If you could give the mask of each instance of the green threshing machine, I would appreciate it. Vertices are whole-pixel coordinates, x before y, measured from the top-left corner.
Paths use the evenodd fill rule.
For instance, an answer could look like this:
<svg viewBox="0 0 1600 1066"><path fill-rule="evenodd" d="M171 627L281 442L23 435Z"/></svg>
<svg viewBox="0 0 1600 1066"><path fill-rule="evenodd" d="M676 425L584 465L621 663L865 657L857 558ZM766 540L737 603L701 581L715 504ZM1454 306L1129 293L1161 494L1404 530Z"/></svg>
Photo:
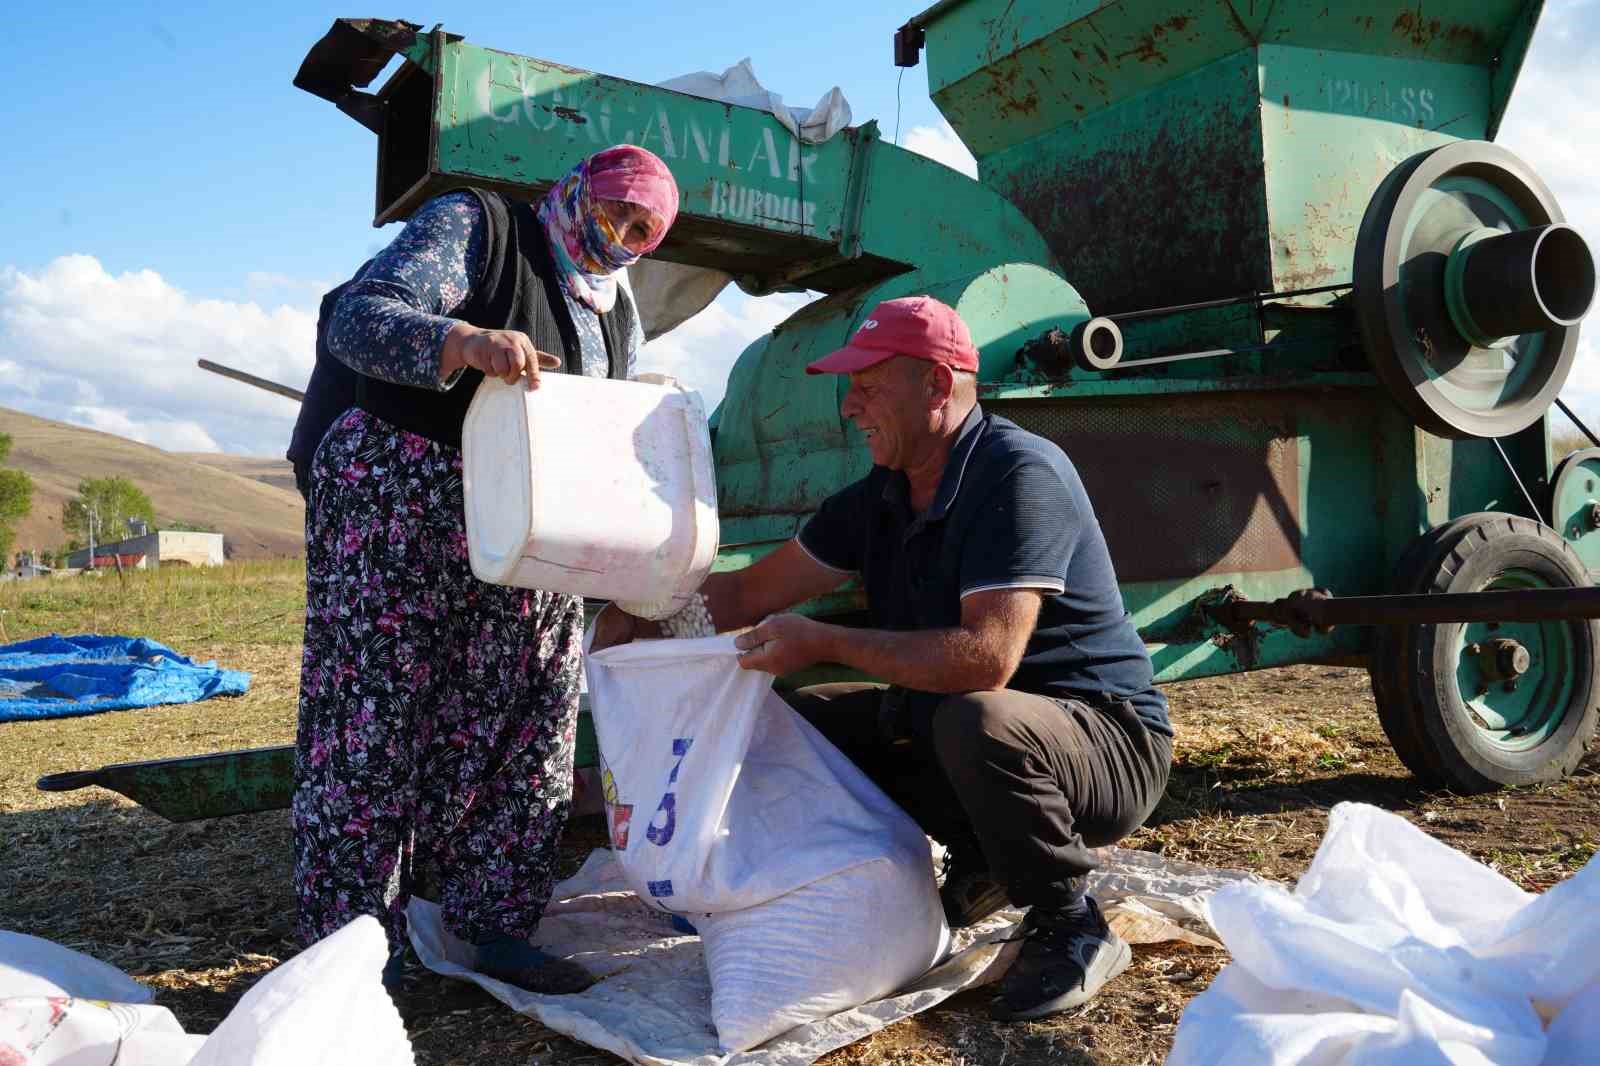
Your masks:
<svg viewBox="0 0 1600 1066"><path fill-rule="evenodd" d="M670 164L682 191L682 212L658 258L730 271L751 294L804 288L824 293L741 354L714 419L723 566L741 566L790 537L826 496L867 471L867 450L838 412L844 381L804 375L804 364L842 344L877 301L926 292L959 309L980 348L983 406L1060 443L1081 472L1106 532L1127 603L1164 683L1308 661L1369 666L1381 722L1403 762L1426 783L1467 791L1548 780L1572 771L1595 732L1600 628L1591 568L1600 566L1600 442L1551 466L1548 411L1569 371L1596 280L1592 256L1532 168L1493 142L1543 4L1534 0L1349 0L942 0L895 34L896 63L927 63L932 98L978 161L978 181L884 140L871 121L820 144L800 144L769 114L477 46L449 33L386 20L340 20L308 55L295 84L328 99L378 135L376 223L404 219L431 195L469 183L536 198L585 154L620 141L647 146ZM59 775L44 787L106 783L176 819L286 805L291 751L267 749ZM850 589L806 609L847 620L863 607ZM396 53L406 60L375 94L363 91Z"/></svg>

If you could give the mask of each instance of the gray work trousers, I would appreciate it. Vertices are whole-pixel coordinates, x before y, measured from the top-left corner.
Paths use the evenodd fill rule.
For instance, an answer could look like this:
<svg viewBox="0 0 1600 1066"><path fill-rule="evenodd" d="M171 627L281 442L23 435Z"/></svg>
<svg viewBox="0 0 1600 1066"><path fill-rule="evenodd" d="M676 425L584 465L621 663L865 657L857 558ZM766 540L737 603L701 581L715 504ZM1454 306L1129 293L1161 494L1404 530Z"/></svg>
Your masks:
<svg viewBox="0 0 1600 1066"><path fill-rule="evenodd" d="M799 689L786 696L795 709L864 771L930 835L958 853L979 849L1016 906L1069 904L1082 895L1084 876L1097 865L1091 849L1119 840L1144 823L1164 792L1171 764L1171 738L1148 730L1129 703L1120 700L1098 706L1010 690L948 695L930 711L906 716L902 729L887 730L881 723L886 688L877 685L831 684Z"/></svg>

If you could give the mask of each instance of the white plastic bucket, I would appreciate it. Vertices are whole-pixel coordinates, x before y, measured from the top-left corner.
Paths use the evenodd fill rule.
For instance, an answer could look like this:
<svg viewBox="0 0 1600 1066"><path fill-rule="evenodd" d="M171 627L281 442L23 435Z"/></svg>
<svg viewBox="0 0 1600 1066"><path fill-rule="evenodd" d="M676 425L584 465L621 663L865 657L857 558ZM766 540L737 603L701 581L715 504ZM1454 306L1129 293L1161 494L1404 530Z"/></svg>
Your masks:
<svg viewBox="0 0 1600 1066"><path fill-rule="evenodd" d="M719 536L713 466L707 418L697 395L672 386L549 373L536 391L486 378L469 407L462 434L466 531L472 572L482 581L618 601L632 613L659 619L680 609L703 582L715 558Z"/></svg>

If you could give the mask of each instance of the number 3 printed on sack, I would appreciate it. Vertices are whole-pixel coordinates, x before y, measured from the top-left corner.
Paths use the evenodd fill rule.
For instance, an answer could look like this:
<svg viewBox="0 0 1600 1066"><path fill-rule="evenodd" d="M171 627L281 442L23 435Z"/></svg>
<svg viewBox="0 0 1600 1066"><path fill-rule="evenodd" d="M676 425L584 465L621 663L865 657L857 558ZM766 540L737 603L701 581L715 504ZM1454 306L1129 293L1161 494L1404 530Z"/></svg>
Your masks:
<svg viewBox="0 0 1600 1066"><path fill-rule="evenodd" d="M665 846L670 842L675 832L676 822L675 808L676 804L675 793L672 788L676 783L682 763L692 744L692 738L679 738L672 741L672 754L677 757L667 781L668 787L646 831L647 840L658 846Z"/></svg>

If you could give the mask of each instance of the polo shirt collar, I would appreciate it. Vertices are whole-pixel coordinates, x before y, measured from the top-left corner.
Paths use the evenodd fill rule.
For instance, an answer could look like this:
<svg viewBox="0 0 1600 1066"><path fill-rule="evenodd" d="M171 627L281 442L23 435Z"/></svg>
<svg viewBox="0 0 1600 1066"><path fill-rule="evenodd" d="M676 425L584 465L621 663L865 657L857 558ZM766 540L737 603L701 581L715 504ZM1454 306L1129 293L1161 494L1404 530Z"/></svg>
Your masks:
<svg viewBox="0 0 1600 1066"><path fill-rule="evenodd" d="M968 463L980 437L984 415L980 405L975 404L963 423L951 451L934 500L928 511L919 517L919 523L941 520L953 505L961 486ZM909 485L904 473L897 470L885 485L883 495L884 499L909 508Z"/></svg>

